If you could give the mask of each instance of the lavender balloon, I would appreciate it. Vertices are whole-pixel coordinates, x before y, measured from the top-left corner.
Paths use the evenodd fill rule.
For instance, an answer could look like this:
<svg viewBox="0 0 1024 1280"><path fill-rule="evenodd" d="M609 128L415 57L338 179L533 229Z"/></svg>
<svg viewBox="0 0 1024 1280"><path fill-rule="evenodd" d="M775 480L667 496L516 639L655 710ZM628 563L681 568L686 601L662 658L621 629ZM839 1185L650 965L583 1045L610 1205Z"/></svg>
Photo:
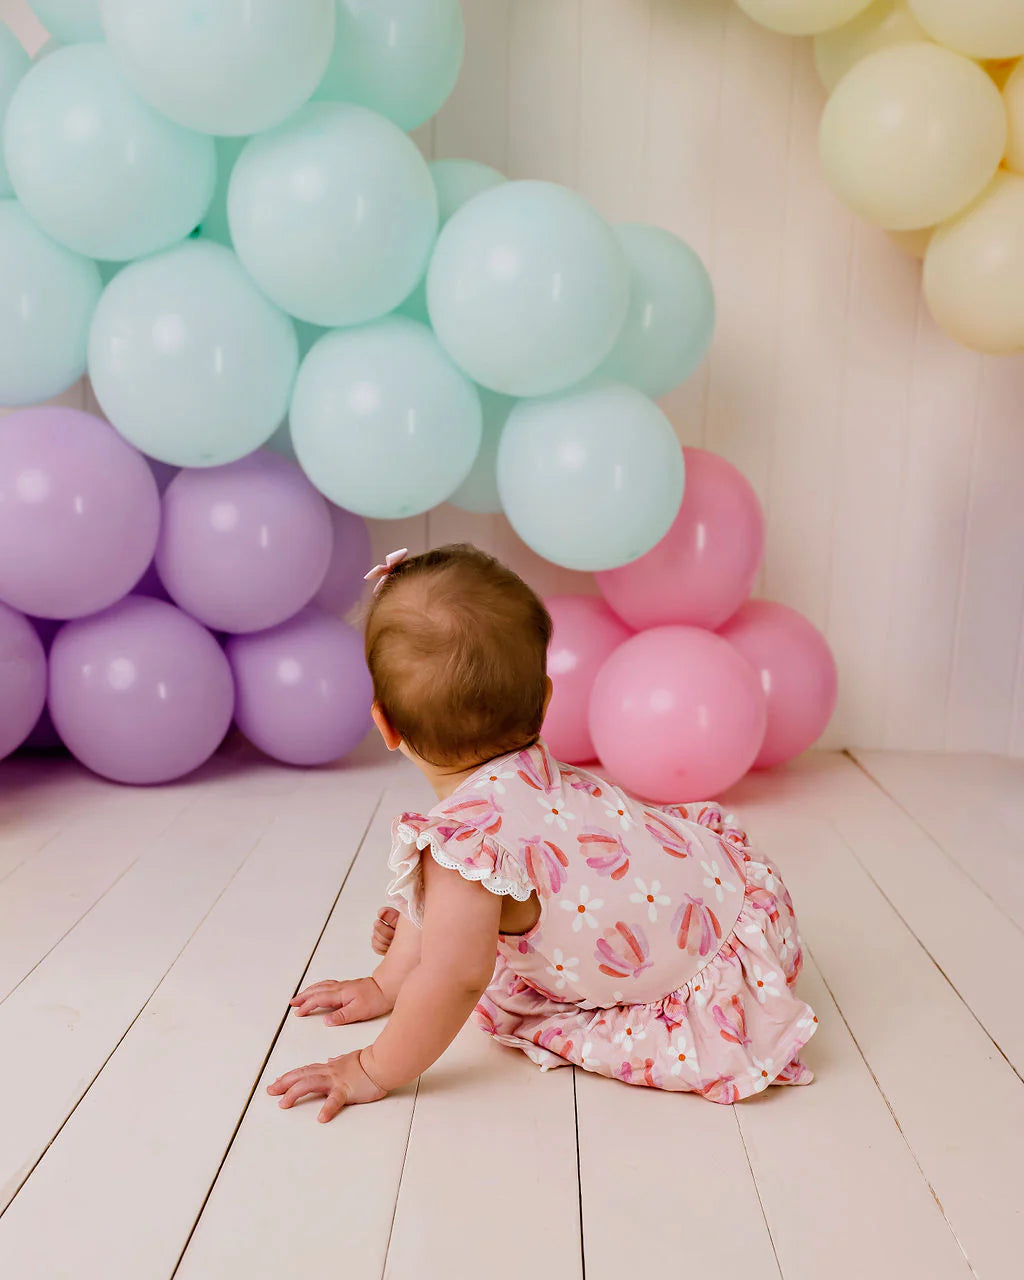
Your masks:
<svg viewBox="0 0 1024 1280"><path fill-rule="evenodd" d="M56 637L51 651L49 707L57 730L72 753L89 769L115 781L139 785L170 781L195 769L215 751L230 725L235 695L229 665L216 640L198 623L168 603L132 596L102 613L66 624Z"/></svg>
<svg viewBox="0 0 1024 1280"><path fill-rule="evenodd" d="M53 723L48 708L45 704L45 689L44 692L44 704L32 730L22 744L22 751L38 753L50 753L62 750L63 745ZM62 625L58 620L40 618L28 618L32 625L44 649L44 653L48 656L54 638Z"/></svg>
<svg viewBox="0 0 1024 1280"><path fill-rule="evenodd" d="M15 749L27 738L36 723L46 698L47 671L44 646L27 618L4 604L0 604L0 760Z"/></svg>
<svg viewBox="0 0 1024 1280"><path fill-rule="evenodd" d="M237 686L236 724L251 742L269 755L288 764L313 765L326 763L347 754L362 740L371 724L372 683L364 661L362 637L356 630L312 606L293 619L268 631L228 639L227 651Z"/></svg>
<svg viewBox="0 0 1024 1280"><path fill-rule="evenodd" d="M331 503L330 514L333 531L333 547L330 562L322 584L313 601L330 613L341 617L360 599L365 586L364 575L371 565L369 528L363 518Z"/></svg>
<svg viewBox="0 0 1024 1280"><path fill-rule="evenodd" d="M43 406L19 411L0 422L0 598L25 613L48 618L74 618L106 608L126 594L145 571L155 549L160 518L158 488L145 459L101 419L78 410L55 406Z"/></svg>
<svg viewBox="0 0 1024 1280"><path fill-rule="evenodd" d="M218 468L184 470L170 483L163 497L163 522L156 557L157 573L172 598L180 607L211 628L234 633L262 630L288 619L309 602L324 580L332 550L332 526L326 503L296 465L275 454L263 451Z"/></svg>

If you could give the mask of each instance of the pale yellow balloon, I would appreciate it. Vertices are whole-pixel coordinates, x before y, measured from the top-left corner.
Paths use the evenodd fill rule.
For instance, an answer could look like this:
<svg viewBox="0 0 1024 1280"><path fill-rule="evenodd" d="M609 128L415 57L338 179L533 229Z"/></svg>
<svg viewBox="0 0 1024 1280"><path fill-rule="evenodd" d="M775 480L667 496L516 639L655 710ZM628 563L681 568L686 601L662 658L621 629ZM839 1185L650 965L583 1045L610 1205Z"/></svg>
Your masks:
<svg viewBox="0 0 1024 1280"><path fill-rule="evenodd" d="M771 29L789 35L815 35L846 23L867 7L871 0L737 0L739 7L758 23Z"/></svg>
<svg viewBox="0 0 1024 1280"><path fill-rule="evenodd" d="M1001 170L983 195L963 213L936 230L923 263L925 298L938 325L953 338L979 351L1002 354L1024 347L1024 177Z"/></svg>
<svg viewBox="0 0 1024 1280"><path fill-rule="evenodd" d="M891 231L887 233L894 244L906 254L919 260L923 260L934 232L933 226L924 228L904 231Z"/></svg>
<svg viewBox="0 0 1024 1280"><path fill-rule="evenodd" d="M876 0L851 21L835 29L816 36L814 42L815 63L820 79L830 92L846 72L856 63L866 56L888 45L930 38L913 17L903 0Z"/></svg>
<svg viewBox="0 0 1024 1280"><path fill-rule="evenodd" d="M1017 66L1019 60L1015 58L1002 59L981 60L981 65L1000 90L1003 90L1011 75Z"/></svg>
<svg viewBox="0 0 1024 1280"><path fill-rule="evenodd" d="M1003 90L1003 99L1006 107L1008 123L1008 135L1004 161L1009 169L1019 173L1024 173L1024 62L1020 62L1010 77Z"/></svg>
<svg viewBox="0 0 1024 1280"><path fill-rule="evenodd" d="M836 192L860 215L888 230L905 230L926 227L951 217L982 191L1000 163L1006 143L1006 113L998 89L978 64L933 43L917 42L888 46L860 60L839 82L826 105L821 122L820 152L825 175Z"/></svg>
<svg viewBox="0 0 1024 1280"><path fill-rule="evenodd" d="M909 0L910 7L921 26L937 41L949 48L978 59L994 59L1024 55L1024 0Z"/></svg>

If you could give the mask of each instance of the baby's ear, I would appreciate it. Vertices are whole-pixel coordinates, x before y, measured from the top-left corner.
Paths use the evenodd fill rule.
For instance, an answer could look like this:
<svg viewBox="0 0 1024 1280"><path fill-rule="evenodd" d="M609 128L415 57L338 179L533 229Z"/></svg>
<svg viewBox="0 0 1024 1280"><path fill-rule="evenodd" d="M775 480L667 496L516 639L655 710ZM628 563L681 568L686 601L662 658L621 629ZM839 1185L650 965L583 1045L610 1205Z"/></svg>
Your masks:
<svg viewBox="0 0 1024 1280"><path fill-rule="evenodd" d="M385 712L378 702L374 700L371 710L372 717L389 751L394 751L400 748L403 740L391 724Z"/></svg>
<svg viewBox="0 0 1024 1280"><path fill-rule="evenodd" d="M547 711L553 692L553 684L550 676L545 676L545 692L542 710L542 717Z"/></svg>

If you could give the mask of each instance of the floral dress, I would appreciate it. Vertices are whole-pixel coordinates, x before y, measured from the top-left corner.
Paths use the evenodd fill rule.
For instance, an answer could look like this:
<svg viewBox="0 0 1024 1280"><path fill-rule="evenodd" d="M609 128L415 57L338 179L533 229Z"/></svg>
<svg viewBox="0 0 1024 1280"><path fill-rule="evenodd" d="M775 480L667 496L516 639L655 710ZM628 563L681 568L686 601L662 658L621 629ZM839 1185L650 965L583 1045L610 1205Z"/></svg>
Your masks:
<svg viewBox="0 0 1024 1280"><path fill-rule="evenodd" d="M776 1084L807 1084L813 1076L797 1055L816 1029L817 1017L791 990L801 968L801 946L791 899L774 864L748 847L746 835L713 804L662 806L643 803L586 770L559 764L542 743L486 763L427 814L404 813L394 822L389 900L419 926L422 921L421 854L427 849L438 863L494 893L525 901L535 893L542 907L537 924L524 935L499 935L496 969L473 1019L501 1043L521 1049L543 1069L569 1064L635 1084L698 1093L715 1102L732 1103Z"/></svg>

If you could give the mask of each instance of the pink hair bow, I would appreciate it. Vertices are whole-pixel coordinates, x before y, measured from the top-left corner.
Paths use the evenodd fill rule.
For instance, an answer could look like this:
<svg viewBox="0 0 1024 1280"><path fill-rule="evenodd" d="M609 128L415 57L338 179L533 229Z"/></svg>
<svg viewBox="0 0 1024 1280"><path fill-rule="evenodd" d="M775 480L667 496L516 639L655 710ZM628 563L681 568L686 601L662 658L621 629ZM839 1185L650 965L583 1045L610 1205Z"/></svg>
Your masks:
<svg viewBox="0 0 1024 1280"><path fill-rule="evenodd" d="M369 572L364 575L364 581L376 580L374 587L374 595L378 593L390 572L408 556L408 548L403 548L388 554L384 563L375 565Z"/></svg>

